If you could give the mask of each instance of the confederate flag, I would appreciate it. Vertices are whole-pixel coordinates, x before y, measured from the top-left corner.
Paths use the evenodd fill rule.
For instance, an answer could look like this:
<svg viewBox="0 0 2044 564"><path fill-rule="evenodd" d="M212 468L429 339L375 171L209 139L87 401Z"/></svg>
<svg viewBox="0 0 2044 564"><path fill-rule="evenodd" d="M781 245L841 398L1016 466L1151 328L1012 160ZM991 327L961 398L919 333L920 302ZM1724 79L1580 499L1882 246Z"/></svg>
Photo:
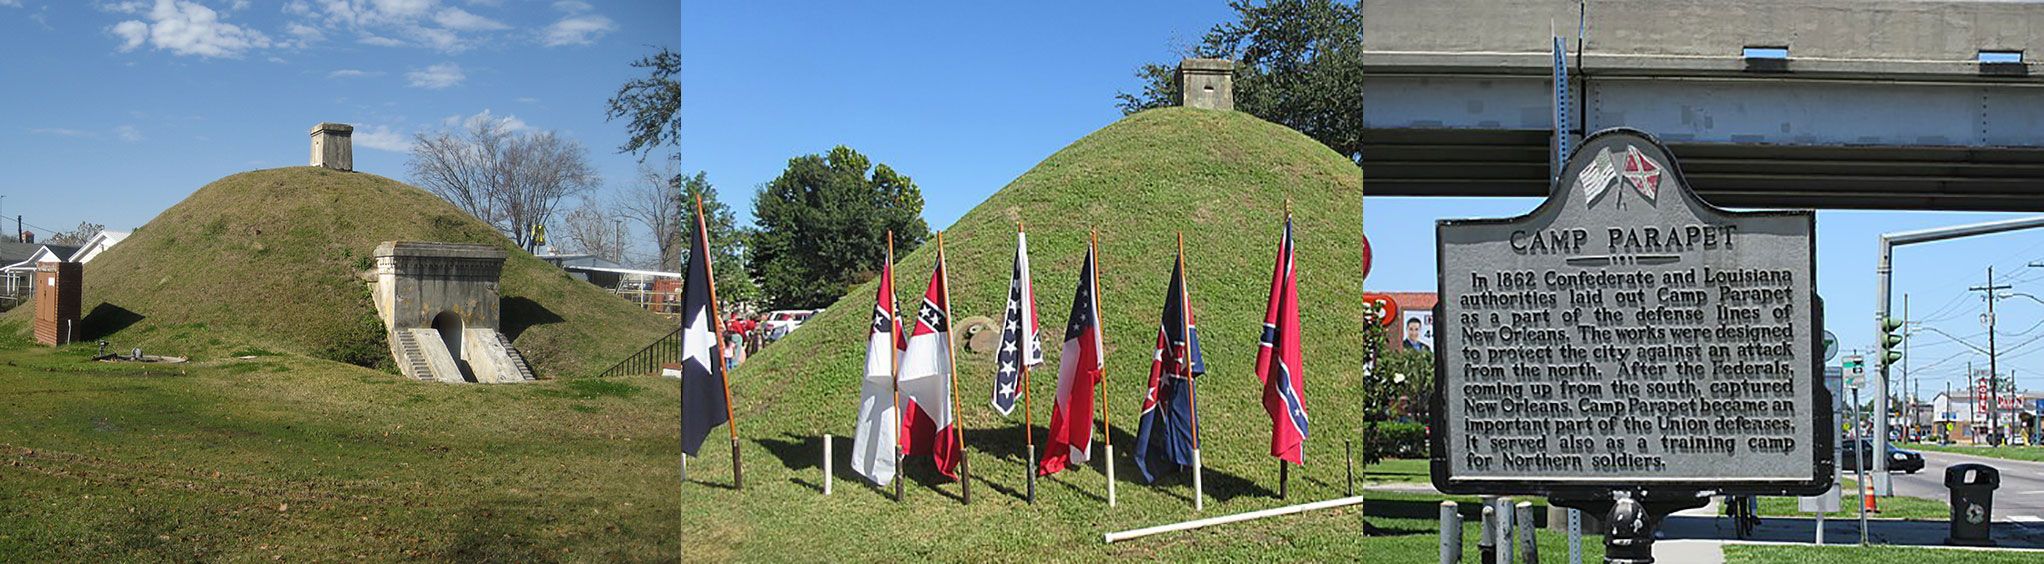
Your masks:
<svg viewBox="0 0 2044 564"><path fill-rule="evenodd" d="M1154 482L1161 473L1193 466L1193 452L1198 446L1195 378L1206 372L1185 281L1182 250L1172 272L1158 335L1148 389L1142 408L1134 459L1145 482Z"/></svg>
<svg viewBox="0 0 2044 564"><path fill-rule="evenodd" d="M1263 403L1272 420L1271 456L1303 466L1303 443L1308 433L1308 420L1303 397L1303 379L1300 325L1298 310L1297 274L1294 266L1295 244L1291 219L1286 217L1273 276L1262 337L1254 368L1264 387Z"/></svg>

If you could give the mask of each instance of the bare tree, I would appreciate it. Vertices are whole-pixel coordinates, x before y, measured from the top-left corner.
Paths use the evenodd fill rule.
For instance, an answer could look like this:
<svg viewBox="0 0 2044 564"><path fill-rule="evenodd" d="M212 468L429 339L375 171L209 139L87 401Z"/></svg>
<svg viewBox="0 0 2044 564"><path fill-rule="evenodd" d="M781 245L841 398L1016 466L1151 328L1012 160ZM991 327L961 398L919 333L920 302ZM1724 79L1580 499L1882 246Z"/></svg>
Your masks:
<svg viewBox="0 0 2044 564"><path fill-rule="evenodd" d="M649 235L657 258L653 263L654 268L670 272L679 271L679 254L684 244L680 226L684 203L679 194L680 175L674 159L668 159L667 170L659 170L641 162L635 181L619 195L615 206L617 214L642 226Z"/></svg>
<svg viewBox="0 0 2044 564"><path fill-rule="evenodd" d="M623 230L624 218L615 215L605 206L595 199L583 197L578 207L566 213L560 222L561 228L558 238L570 252L586 254L613 260L621 264L631 264L628 248L630 238Z"/></svg>
<svg viewBox="0 0 2044 564"><path fill-rule="evenodd" d="M599 175L587 160L587 152L577 141L563 138L550 131L522 132L510 120L496 118L485 113L468 119L455 130L418 134L409 164L414 181L503 232L521 247L529 247L535 226L547 224L565 198L588 191L600 183Z"/></svg>
<svg viewBox="0 0 2044 564"><path fill-rule="evenodd" d="M105 225L86 222L81 222L77 227L70 231L56 234L47 239L45 243L60 245L82 245L101 232L105 230Z"/></svg>

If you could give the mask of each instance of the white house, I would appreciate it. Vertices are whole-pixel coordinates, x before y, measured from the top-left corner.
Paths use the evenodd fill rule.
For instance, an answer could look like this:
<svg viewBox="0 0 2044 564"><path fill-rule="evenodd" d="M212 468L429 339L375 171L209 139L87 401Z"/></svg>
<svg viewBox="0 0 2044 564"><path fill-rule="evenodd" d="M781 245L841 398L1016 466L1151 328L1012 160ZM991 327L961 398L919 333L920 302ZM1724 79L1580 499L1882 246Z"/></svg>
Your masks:
<svg viewBox="0 0 2044 564"><path fill-rule="evenodd" d="M38 264L49 262L68 262L87 263L100 254L128 237L132 233L125 231L101 231L81 245L67 245L41 244L25 258L0 268L0 290L4 290L5 296L18 299L32 290L27 287L27 282L32 276Z"/></svg>

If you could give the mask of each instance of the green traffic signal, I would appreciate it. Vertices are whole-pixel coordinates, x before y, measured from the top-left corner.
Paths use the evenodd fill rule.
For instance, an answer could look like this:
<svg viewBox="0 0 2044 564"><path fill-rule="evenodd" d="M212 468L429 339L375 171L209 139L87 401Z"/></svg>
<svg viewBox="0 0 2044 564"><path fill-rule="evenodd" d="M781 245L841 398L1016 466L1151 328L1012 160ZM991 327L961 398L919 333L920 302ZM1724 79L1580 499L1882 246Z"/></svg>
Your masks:
<svg viewBox="0 0 2044 564"><path fill-rule="evenodd" d="M1880 323L1882 334L1879 340L1879 346L1884 351L1881 357L1883 365L1893 364L1901 359L1902 353L1894 347L1903 343L1904 338L1896 332L1905 325L1904 321L1890 317L1883 319Z"/></svg>

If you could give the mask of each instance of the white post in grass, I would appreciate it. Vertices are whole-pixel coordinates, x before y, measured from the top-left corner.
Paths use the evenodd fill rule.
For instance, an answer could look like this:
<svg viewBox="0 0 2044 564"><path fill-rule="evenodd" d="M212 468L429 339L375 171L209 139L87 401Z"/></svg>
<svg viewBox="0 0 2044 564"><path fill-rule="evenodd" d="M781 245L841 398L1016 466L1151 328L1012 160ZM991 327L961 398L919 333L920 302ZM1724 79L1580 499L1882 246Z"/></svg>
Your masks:
<svg viewBox="0 0 2044 564"><path fill-rule="evenodd" d="M1536 524L1534 520L1533 505L1529 502L1522 501L1515 505L1515 522L1520 524L1517 536L1518 541L1519 561L1524 564L1538 564L1539 560L1535 532Z"/></svg>
<svg viewBox="0 0 2044 564"><path fill-rule="evenodd" d="M823 435L823 495L831 495L833 483L833 474L832 439L831 435L827 433Z"/></svg>
<svg viewBox="0 0 2044 564"><path fill-rule="evenodd" d="M1512 564L1515 551L1513 533L1515 524L1513 511L1514 501L1509 497L1501 497L1497 499L1496 516L1496 523L1498 529L1495 534L1496 547L1496 564Z"/></svg>
<svg viewBox="0 0 2044 564"><path fill-rule="evenodd" d="M1193 479L1195 491L1194 501L1196 511L1203 511L1203 470L1201 454L1199 449L1195 448L1192 452L1193 458Z"/></svg>
<svg viewBox="0 0 2044 564"><path fill-rule="evenodd" d="M1459 564L1461 557L1461 549L1463 540L1462 531L1462 522L1460 517L1457 503L1453 501L1444 501L1440 503L1439 512L1440 527L1439 534L1440 564Z"/></svg>
<svg viewBox="0 0 2044 564"><path fill-rule="evenodd" d="M1106 467L1107 495L1109 506L1116 507L1116 486L1114 450L1111 443L1106 445L1106 458L1105 463Z"/></svg>
<svg viewBox="0 0 2044 564"><path fill-rule="evenodd" d="M684 483L688 481L687 463L688 455L682 453L681 458L680 471L681 479Z"/></svg>

